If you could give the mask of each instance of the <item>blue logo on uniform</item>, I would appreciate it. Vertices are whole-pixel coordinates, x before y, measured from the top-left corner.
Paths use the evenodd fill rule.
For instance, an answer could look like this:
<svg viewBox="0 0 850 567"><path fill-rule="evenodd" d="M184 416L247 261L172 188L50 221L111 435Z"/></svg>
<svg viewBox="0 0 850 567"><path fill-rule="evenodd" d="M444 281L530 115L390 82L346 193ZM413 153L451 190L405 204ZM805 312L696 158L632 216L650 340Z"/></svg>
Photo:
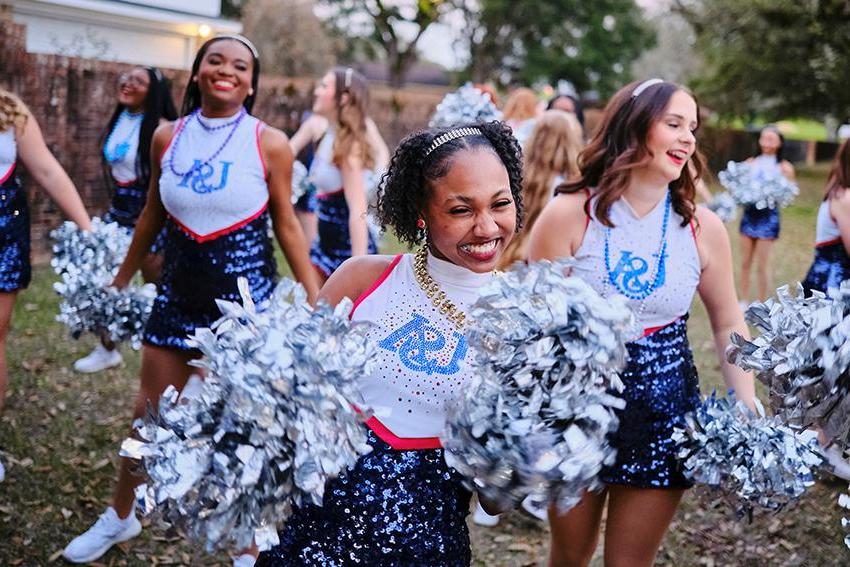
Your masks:
<svg viewBox="0 0 850 567"><path fill-rule="evenodd" d="M178 186L183 187L190 187L195 193L204 194L220 190L226 187L230 167L233 162L219 161L220 167L219 181L217 186L207 184L216 175L215 166L208 163L204 163L196 159L192 167L182 178Z"/></svg>
<svg viewBox="0 0 850 567"><path fill-rule="evenodd" d="M649 268L648 261L639 256L633 255L631 251L623 250L618 264L609 274L611 280L622 292L634 294L646 293L654 283L654 290L664 285L667 272L664 268L666 252L659 264L656 282L642 281L641 277L646 274ZM652 254L657 258L659 254Z"/></svg>
<svg viewBox="0 0 850 567"><path fill-rule="evenodd" d="M467 346L465 338L462 334L455 331L452 336L456 341L456 346L449 362L444 365L440 365L436 357L429 357L428 353L437 353L445 347L446 341L444 335L423 316L414 313L412 320L379 342L379 346L392 352L397 352L404 366L416 372L424 372L430 375L435 373L449 375L456 373L459 369L459 364L466 354Z"/></svg>

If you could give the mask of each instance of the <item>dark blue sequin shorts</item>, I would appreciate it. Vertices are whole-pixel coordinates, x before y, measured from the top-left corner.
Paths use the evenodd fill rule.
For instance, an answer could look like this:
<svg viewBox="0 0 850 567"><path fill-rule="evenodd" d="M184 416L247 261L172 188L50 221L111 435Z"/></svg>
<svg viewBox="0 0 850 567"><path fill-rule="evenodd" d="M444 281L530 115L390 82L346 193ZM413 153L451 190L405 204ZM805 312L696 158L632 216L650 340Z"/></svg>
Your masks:
<svg viewBox="0 0 850 567"><path fill-rule="evenodd" d="M442 449L403 451L394 450L369 430L369 442L374 451L360 458L353 468L326 485L323 507L311 505L296 509L280 533L280 545L260 555L256 566L277 567L315 565L329 566L360 565L385 567L418 566L460 567L469 565L471 560L470 542L465 519L469 509L470 494L462 485L460 474L446 466Z"/></svg>
<svg viewBox="0 0 850 567"><path fill-rule="evenodd" d="M850 278L850 258L841 240L835 243L815 248L815 255L814 260L803 282L803 286L808 297L814 289L826 293L830 288L838 287L841 282Z"/></svg>
<svg viewBox="0 0 850 567"><path fill-rule="evenodd" d="M610 439L617 451L616 463L602 470L600 477L603 482L643 488L688 488L693 484L684 477L677 456L677 446L671 438L675 426L684 424L683 417L700 405L700 397L697 372L687 338L687 314L681 318L646 337L627 344L629 357L625 371L621 375L626 389L620 395L626 402L626 408L618 412L620 423L618 430Z"/></svg>
<svg viewBox="0 0 850 567"><path fill-rule="evenodd" d="M258 303L270 297L276 281L276 265L268 232L269 215L265 212L247 225L210 241L198 242L187 235L170 218L166 222L166 239L163 269L157 288L158 294L145 329L144 342L151 345L191 351L185 340L196 328L209 326L221 316L216 299L241 302L237 284L238 277L245 277L248 281L253 301Z"/></svg>
<svg viewBox="0 0 850 567"><path fill-rule="evenodd" d="M108 218L110 222L116 222L122 226L130 228L134 228L137 221L144 207L146 199L147 188L134 185L123 186L116 183L114 187L113 195L108 212L103 217Z"/></svg>
<svg viewBox="0 0 850 567"><path fill-rule="evenodd" d="M780 228L780 217L778 209L757 209L755 206L751 205L744 208L741 220L740 229L740 233L745 236L756 239L760 239L773 240L779 238Z"/></svg>
<svg viewBox="0 0 850 567"><path fill-rule="evenodd" d="M0 292L10 292L27 287L31 279L30 250L30 229L29 212L26 193L16 175L12 173L0 186Z"/></svg>
<svg viewBox="0 0 850 567"><path fill-rule="evenodd" d="M342 263L352 255L349 227L349 209L342 190L333 193L321 195L317 197L318 237L312 244L310 255L312 263L328 278ZM377 247L373 236L370 231L368 235L368 241L367 254L377 254Z"/></svg>

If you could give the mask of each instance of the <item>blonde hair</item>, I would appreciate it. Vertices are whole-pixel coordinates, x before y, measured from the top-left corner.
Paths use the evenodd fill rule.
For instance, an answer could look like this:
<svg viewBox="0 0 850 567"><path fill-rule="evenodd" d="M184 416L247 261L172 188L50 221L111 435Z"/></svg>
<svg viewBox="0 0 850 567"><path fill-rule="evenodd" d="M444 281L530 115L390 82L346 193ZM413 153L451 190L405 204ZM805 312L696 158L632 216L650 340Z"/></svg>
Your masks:
<svg viewBox="0 0 850 567"><path fill-rule="evenodd" d="M503 115L503 121L522 121L536 117L537 113L538 101L537 97L531 89L523 87L513 91L505 104Z"/></svg>
<svg viewBox="0 0 850 567"><path fill-rule="evenodd" d="M23 102L14 94L4 89L0 88L0 132L4 132L13 127L22 128L26 123L28 114L27 109Z"/></svg>
<svg viewBox="0 0 850 567"><path fill-rule="evenodd" d="M501 270L509 267L516 261L525 259L528 234L545 206L552 198L555 190L554 183L556 177L561 176L566 182L579 176L578 157L583 148L582 128L575 115L559 110L548 110L540 117L524 147L523 187L522 196L525 209L525 229L514 237L507 247L499 263Z"/></svg>
<svg viewBox="0 0 850 567"><path fill-rule="evenodd" d="M355 150L358 158L362 160L364 168L371 169L374 165L374 154L368 138L366 121L369 98L368 83L364 76L350 67L335 67L332 72L335 78L335 99L337 111L336 121L338 128L333 147L333 163L339 167ZM343 102L343 95L348 95L347 101Z"/></svg>

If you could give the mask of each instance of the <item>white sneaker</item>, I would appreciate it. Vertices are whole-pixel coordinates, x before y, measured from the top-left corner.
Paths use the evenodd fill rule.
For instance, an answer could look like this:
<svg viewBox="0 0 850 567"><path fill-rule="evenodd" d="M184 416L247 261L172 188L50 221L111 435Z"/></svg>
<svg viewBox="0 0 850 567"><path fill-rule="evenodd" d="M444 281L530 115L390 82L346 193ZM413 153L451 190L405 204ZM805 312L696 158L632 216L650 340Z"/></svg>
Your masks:
<svg viewBox="0 0 850 567"><path fill-rule="evenodd" d="M109 550L114 544L129 540L140 534L142 527L135 515L134 509L125 520L118 517L116 511L110 506L98 519L91 528L70 542L63 551L64 558L73 563L85 563L93 561L99 558Z"/></svg>
<svg viewBox="0 0 850 567"><path fill-rule="evenodd" d="M233 558L233 567L254 567L256 560L256 558L253 554L245 553Z"/></svg>
<svg viewBox="0 0 850 567"><path fill-rule="evenodd" d="M832 467L831 473L837 477L845 480L850 481L850 464L845 460L843 451L834 444L823 451L829 463Z"/></svg>
<svg viewBox="0 0 850 567"><path fill-rule="evenodd" d="M548 523L548 511L545 503L542 504L536 501L533 496L529 495L521 502L521 509L534 518L544 523Z"/></svg>
<svg viewBox="0 0 850 567"><path fill-rule="evenodd" d="M92 373L120 365L124 359L118 350L108 350L102 344L98 344L90 354L78 360L74 364L74 369L79 372L88 373Z"/></svg>
<svg viewBox="0 0 850 567"><path fill-rule="evenodd" d="M482 508L480 503L476 503L476 508L473 517L473 522L477 525L485 527L495 527L499 522L499 515L490 515Z"/></svg>

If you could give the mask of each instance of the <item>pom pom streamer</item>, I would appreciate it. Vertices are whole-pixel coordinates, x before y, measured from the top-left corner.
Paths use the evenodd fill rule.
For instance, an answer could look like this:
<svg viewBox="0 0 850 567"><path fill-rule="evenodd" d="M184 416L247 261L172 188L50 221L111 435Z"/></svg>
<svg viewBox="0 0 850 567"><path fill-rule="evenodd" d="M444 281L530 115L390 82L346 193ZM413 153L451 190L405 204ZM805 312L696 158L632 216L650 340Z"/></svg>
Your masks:
<svg viewBox="0 0 850 567"><path fill-rule="evenodd" d="M150 480L136 490L144 512L155 514L210 551L217 548L244 549L255 539L264 549L276 544L277 527L289 517L293 507L310 502L321 505L325 483L370 451L363 419L350 404L357 401L357 378L369 371L375 350L366 337L367 324L349 322L351 302L345 299L335 310L322 303L314 311L308 306L304 289L287 278L278 284L268 305L260 312L253 306L246 280L239 280L243 304L219 301L223 316L209 329L198 329L191 341L206 357L195 363L208 369L208 375L198 394L182 400L172 387L161 398L158 415L137 428L138 439L126 439L121 455L140 460Z"/></svg>
<svg viewBox="0 0 850 567"><path fill-rule="evenodd" d="M135 285L119 290L110 285L122 262L132 239L131 232L116 223L106 223L98 218L93 218L91 231L81 231L74 222L67 221L52 232L54 256L50 263L62 280L54 284L54 289L62 298L58 320L67 326L72 337L77 338L85 332L108 336L113 342L129 342L136 349L140 348L146 321L151 311L157 290L153 284Z"/></svg>
<svg viewBox="0 0 850 567"><path fill-rule="evenodd" d="M514 506L530 494L539 507L554 501L562 512L575 505L586 490L599 487L598 474L603 465L612 463L616 454L606 438L619 424L614 410L625 406L623 401L611 393L623 389L617 372L623 367L627 352L624 344L633 324L633 314L622 297L603 298L581 279L563 276L567 261L555 263L543 262L528 266L520 264L485 288L469 313L475 323L468 334L477 372L472 384L450 410L443 439L447 462L466 477L469 485L478 490L482 497L505 508Z"/></svg>
<svg viewBox="0 0 850 567"><path fill-rule="evenodd" d="M844 542L846 547L850 548L850 518L844 517L841 521L843 529L848 533L844 538ZM838 502L839 506L845 509L850 510L850 493L843 493L839 495Z"/></svg>
<svg viewBox="0 0 850 567"><path fill-rule="evenodd" d="M723 192L715 195L712 200L708 203L706 205L708 209L716 213L721 220L725 223L731 222L735 220L738 205L735 200L729 192Z"/></svg>
<svg viewBox="0 0 850 567"><path fill-rule="evenodd" d="M501 119L502 114L492 102L489 96L476 88L471 83L467 83L456 91L446 94L442 101L437 105L436 110L429 123L429 127L448 127L479 122L487 122Z"/></svg>
<svg viewBox="0 0 850 567"><path fill-rule="evenodd" d="M745 162L739 162L729 161L726 169L717 174L721 185L725 188L738 204L746 206L752 205L759 209L776 208L788 206L800 192L797 185L778 172L772 175L768 174L758 179L754 178L751 165Z"/></svg>
<svg viewBox="0 0 850 567"><path fill-rule="evenodd" d="M754 370L757 378L769 387L771 408L786 422L797 428L816 426L822 430L827 439L846 449L850 440L850 311L850 281L842 283L839 289L832 289L830 299L816 291L810 298L804 298L802 287L798 284L796 297L790 293L788 286L779 288L775 299L771 298L764 303L753 303L747 311L747 320L761 332L750 341L734 333L728 355L729 361L747 370Z"/></svg>
<svg viewBox="0 0 850 567"><path fill-rule="evenodd" d="M295 160L293 164L293 168L291 185L292 185L291 201L294 205L303 195L308 194L312 191L315 191L307 168L302 162Z"/></svg>
<svg viewBox="0 0 850 567"><path fill-rule="evenodd" d="M678 457L682 459L685 475L696 482L720 490L733 499L739 517L749 516L756 507L776 512L800 498L808 487L814 484L813 469L825 462L814 431L797 432L788 427L777 417L765 417L764 409L756 399L756 414L732 396L720 399L713 394L699 408L686 416L686 428L676 428L673 439L680 445Z"/></svg>

